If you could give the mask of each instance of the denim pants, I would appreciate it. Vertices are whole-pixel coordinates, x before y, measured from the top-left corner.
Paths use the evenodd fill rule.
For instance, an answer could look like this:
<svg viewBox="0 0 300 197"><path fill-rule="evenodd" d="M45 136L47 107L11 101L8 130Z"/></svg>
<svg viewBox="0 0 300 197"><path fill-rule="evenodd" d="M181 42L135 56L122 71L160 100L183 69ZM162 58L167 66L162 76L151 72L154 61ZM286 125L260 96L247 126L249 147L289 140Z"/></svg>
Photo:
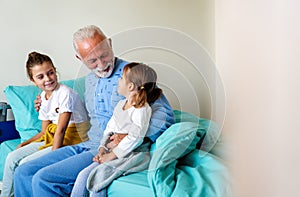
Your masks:
<svg viewBox="0 0 300 197"><path fill-rule="evenodd" d="M89 151L89 149L78 145L71 146L67 146L53 151L34 160L29 161L18 167L15 172L14 181L14 197L27 197L35 196L39 197L41 196L45 197L62 196L69 196L72 190L74 183L79 172L83 169L91 164L93 156L97 153L97 150Z"/></svg>
<svg viewBox="0 0 300 197"><path fill-rule="evenodd" d="M93 162L93 163L81 171L78 175L76 179L76 181L72 190L71 197L106 197L106 189L102 189L101 191L96 193L94 192L89 192L86 187L87 180L90 173L96 166L100 165L99 163L95 162Z"/></svg>
<svg viewBox="0 0 300 197"><path fill-rule="evenodd" d="M13 151L9 153L6 159L3 178L3 187L1 193L1 197L8 197L12 196L13 192L13 181L15 169L20 165L30 160L32 160L38 157L51 151L51 147L39 151L39 149L38 148L44 144L44 142L33 142L29 144Z"/></svg>

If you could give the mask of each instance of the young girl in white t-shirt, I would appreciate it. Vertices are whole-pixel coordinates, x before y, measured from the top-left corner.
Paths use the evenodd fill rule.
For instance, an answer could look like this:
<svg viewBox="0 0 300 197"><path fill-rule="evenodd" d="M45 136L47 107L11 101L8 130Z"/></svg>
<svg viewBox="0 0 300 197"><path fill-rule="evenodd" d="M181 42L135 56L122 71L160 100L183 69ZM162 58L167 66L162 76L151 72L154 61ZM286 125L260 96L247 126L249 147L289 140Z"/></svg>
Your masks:
<svg viewBox="0 0 300 197"><path fill-rule="evenodd" d="M18 165L33 159L66 145L71 145L79 143L88 139L87 132L90 125L85 107L77 93L70 88L59 83L58 80L56 70L49 56L35 52L31 52L26 63L27 74L30 80L38 87L42 89L41 98L43 101L41 105L38 118L42 121L42 127L40 132L28 140L23 142L17 146L17 149L9 153L6 159L3 180L3 185L1 193L1 197L10 197L13 193L13 177L15 169Z"/></svg>

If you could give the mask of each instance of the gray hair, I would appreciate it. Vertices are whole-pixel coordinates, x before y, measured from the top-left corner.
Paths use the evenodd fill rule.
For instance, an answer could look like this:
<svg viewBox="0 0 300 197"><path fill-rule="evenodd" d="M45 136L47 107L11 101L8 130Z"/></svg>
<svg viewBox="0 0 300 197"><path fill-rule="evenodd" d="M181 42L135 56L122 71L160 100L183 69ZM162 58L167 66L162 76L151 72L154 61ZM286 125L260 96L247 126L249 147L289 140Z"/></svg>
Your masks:
<svg viewBox="0 0 300 197"><path fill-rule="evenodd" d="M77 54L78 52L78 50L77 41L81 41L86 39L89 38L94 38L95 34L98 34L106 38L105 34L102 32L100 28L94 25L90 25L83 27L76 31L73 35L73 46Z"/></svg>

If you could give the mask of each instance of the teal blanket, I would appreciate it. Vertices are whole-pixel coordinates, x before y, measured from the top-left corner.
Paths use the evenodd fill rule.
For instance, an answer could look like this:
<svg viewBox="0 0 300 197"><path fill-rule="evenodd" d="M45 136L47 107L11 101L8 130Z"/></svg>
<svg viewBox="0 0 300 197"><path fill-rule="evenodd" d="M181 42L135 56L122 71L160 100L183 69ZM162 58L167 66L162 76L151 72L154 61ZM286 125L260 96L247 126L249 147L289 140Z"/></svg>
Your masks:
<svg viewBox="0 0 300 197"><path fill-rule="evenodd" d="M175 196L182 197L186 196L205 197L222 197L231 196L231 183L228 170L221 159L205 151L197 149L202 139L211 132L217 134L216 130L217 128L214 122L207 120L201 119L201 121L185 122L180 122L173 125L157 139L153 150L152 157L149 167L148 178L148 182L155 196Z"/></svg>

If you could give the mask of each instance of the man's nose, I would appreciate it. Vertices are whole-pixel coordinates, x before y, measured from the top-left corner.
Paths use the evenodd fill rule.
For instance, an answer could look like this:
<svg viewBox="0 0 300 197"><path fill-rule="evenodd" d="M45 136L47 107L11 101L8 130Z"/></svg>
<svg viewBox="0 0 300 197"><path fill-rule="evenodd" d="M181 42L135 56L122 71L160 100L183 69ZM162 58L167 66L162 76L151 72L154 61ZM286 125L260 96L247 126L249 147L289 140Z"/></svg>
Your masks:
<svg viewBox="0 0 300 197"><path fill-rule="evenodd" d="M98 57L96 63L97 67L101 68L105 67L105 65L103 61L99 58Z"/></svg>

